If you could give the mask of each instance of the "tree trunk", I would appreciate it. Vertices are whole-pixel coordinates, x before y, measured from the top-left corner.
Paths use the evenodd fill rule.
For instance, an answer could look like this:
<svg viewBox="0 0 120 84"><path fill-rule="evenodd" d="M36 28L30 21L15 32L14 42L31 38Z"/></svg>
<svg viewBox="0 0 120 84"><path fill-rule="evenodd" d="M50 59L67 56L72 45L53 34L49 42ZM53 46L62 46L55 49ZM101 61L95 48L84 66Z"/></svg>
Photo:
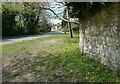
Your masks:
<svg viewBox="0 0 120 84"><path fill-rule="evenodd" d="M70 21L69 23L69 27L70 33L70 38L73 38L72 30Z"/></svg>
<svg viewBox="0 0 120 84"><path fill-rule="evenodd" d="M73 38L73 35L71 26L71 22L69 22L68 21L69 26L70 36L70 38ZM69 10L67 7L68 19L70 21L70 17Z"/></svg>

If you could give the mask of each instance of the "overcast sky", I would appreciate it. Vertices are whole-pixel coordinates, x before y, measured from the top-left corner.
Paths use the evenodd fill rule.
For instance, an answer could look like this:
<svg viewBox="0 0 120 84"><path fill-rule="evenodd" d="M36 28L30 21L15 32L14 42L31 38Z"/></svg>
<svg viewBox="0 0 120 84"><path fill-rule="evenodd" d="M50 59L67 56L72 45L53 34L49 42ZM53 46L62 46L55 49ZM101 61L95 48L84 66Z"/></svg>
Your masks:
<svg viewBox="0 0 120 84"><path fill-rule="evenodd" d="M50 8L55 11L58 15L60 17L64 16L63 15L64 7L61 3L53 2L55 3L50 3ZM60 21L51 11L47 11L51 16L49 16L53 18L50 19L50 22L55 24L60 23L61 23L61 19Z"/></svg>

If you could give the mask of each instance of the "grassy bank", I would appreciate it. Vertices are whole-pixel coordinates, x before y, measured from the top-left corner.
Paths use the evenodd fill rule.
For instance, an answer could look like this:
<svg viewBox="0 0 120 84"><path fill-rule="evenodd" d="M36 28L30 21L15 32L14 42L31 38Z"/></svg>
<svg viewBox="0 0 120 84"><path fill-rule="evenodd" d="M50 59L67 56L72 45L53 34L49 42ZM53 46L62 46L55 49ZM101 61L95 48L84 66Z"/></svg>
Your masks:
<svg viewBox="0 0 120 84"><path fill-rule="evenodd" d="M83 55L79 52L79 46L78 48L79 39L78 35L74 35L74 38L70 39L68 34L61 34L63 35L58 35L42 38L38 38L40 39L26 41L13 43L9 44L5 44L1 47L3 47L3 81L20 81L39 82L37 81L44 82L48 82L46 81L53 82L106 82L120 82L120 78L118 78L116 74L112 71L107 69L103 66L93 61L89 60L85 60Z"/></svg>

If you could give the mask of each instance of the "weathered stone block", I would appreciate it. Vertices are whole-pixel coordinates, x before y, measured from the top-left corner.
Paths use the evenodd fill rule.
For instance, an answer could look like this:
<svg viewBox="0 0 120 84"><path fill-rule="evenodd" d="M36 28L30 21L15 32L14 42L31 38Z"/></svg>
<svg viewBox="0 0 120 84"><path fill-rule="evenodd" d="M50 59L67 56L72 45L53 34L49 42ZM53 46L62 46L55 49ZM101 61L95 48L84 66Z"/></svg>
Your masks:
<svg viewBox="0 0 120 84"><path fill-rule="evenodd" d="M88 25L90 26L85 26L85 33L83 37L84 41L83 45L84 45L83 51L87 54L85 55L90 58L96 60L94 61L98 61L103 64L116 71L120 71L120 36L119 38L120 34L120 26L119 26L120 24L118 24L119 20L118 15L118 6L117 8L118 3L113 3L110 7L102 10L94 16L93 17L94 19L89 20L89 24L88 22L84 23L84 25ZM113 11L108 11L111 9ZM84 26L83 27L84 29Z"/></svg>

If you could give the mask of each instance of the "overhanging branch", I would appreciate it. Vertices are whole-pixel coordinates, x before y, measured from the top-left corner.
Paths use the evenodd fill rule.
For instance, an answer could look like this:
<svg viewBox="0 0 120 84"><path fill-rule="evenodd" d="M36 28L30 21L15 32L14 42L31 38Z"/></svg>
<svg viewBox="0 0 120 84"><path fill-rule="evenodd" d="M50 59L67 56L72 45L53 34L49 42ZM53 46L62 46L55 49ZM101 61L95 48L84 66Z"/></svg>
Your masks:
<svg viewBox="0 0 120 84"><path fill-rule="evenodd" d="M55 13L52 9L43 7L38 4L37 4L40 9L48 10L52 12L55 16L61 20L63 20L63 21L72 23L79 24L79 22L75 21L71 21L64 18L58 16L57 13ZM26 4L33 7L33 6L26 2L24 3Z"/></svg>

